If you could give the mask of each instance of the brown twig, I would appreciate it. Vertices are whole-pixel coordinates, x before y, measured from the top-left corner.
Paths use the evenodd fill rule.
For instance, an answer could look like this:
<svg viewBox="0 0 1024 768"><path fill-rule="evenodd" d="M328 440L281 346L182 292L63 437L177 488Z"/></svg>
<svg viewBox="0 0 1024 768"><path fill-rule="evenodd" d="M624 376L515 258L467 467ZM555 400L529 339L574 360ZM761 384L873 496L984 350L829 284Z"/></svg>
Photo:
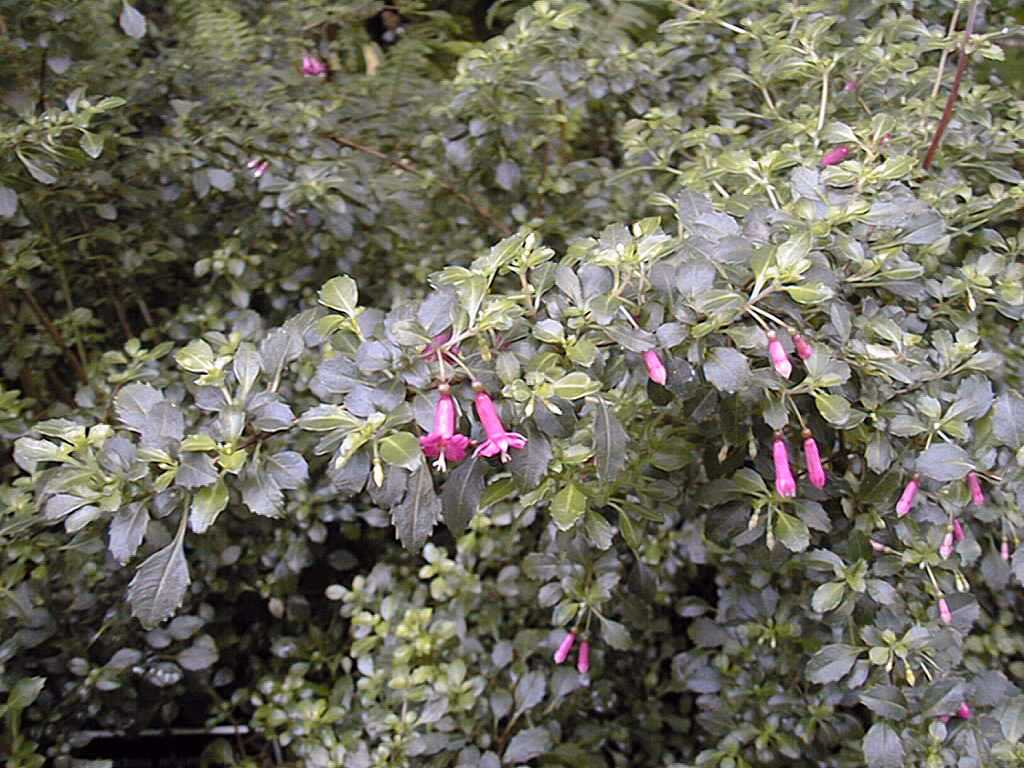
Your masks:
<svg viewBox="0 0 1024 768"><path fill-rule="evenodd" d="M342 136L331 135L327 137L337 143L381 160L407 172L413 173L423 178L424 174L410 161L394 158L379 150L359 143ZM439 185L462 202L473 208L476 213L506 237L512 234L512 230L503 223L495 219L487 209L475 200L443 180L437 179Z"/></svg>
<svg viewBox="0 0 1024 768"><path fill-rule="evenodd" d="M941 117L923 163L923 168L928 171L933 161L949 123L952 119L962 80L968 64L970 54L968 49L968 45L975 25L979 0L972 0L969 10L968 17L960 50L960 55L952 86Z"/></svg>
<svg viewBox="0 0 1024 768"><path fill-rule="evenodd" d="M31 290L27 288L20 288L37 318L44 327L51 338L71 364L80 380L84 383L88 383L88 378L83 366L65 342L59 330L53 323L45 311L39 304Z"/></svg>

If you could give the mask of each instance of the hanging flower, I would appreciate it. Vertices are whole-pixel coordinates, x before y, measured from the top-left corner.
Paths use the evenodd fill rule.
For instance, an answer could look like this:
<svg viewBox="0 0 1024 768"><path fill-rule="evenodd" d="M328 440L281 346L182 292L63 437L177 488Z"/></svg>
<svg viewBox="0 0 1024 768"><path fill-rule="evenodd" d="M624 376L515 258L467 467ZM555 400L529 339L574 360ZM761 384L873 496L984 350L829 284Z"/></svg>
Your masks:
<svg viewBox="0 0 1024 768"><path fill-rule="evenodd" d="M556 664L561 664L565 662L575 642L576 636L576 630L571 630L564 637L554 654L554 660Z"/></svg>
<svg viewBox="0 0 1024 768"><path fill-rule="evenodd" d="M769 341L768 348L769 358L776 373L783 377L788 379L792 371L792 364L781 342L774 331L768 331L767 336Z"/></svg>
<svg viewBox="0 0 1024 768"><path fill-rule="evenodd" d="M946 533L940 546L939 551L940 556L944 559L950 557L953 552L954 546L954 535L951 527Z"/></svg>
<svg viewBox="0 0 1024 768"><path fill-rule="evenodd" d="M961 523L958 518L954 518L952 523L954 539L956 543L962 542L965 538L965 532Z"/></svg>
<svg viewBox="0 0 1024 768"><path fill-rule="evenodd" d="M500 454L502 463L508 462L510 458L508 451L512 449L521 449L527 445L527 438L517 433L508 432L502 423L494 402L479 382L474 382L476 411L486 434L487 439L478 446L474 454L478 456L492 457Z"/></svg>
<svg viewBox="0 0 1024 768"><path fill-rule="evenodd" d="M957 716L961 718L966 720L972 718L972 712L970 706L964 701L959 707L957 712Z"/></svg>
<svg viewBox="0 0 1024 768"><path fill-rule="evenodd" d="M814 354L814 350L810 343L800 334L793 334L792 337L793 342L797 355L803 360L807 360Z"/></svg>
<svg viewBox="0 0 1024 768"><path fill-rule="evenodd" d="M302 71L305 76L310 77L315 77L324 75L328 71L325 63L315 56L307 54L303 56L302 65Z"/></svg>
<svg viewBox="0 0 1024 768"><path fill-rule="evenodd" d="M778 493L784 497L793 497L796 493L796 484L791 471L786 444L781 433L776 433L772 446L775 475L775 486Z"/></svg>
<svg viewBox="0 0 1024 768"><path fill-rule="evenodd" d="M577 669L580 674L587 674L590 667L590 643L586 640L582 640L580 645L577 663Z"/></svg>
<svg viewBox="0 0 1024 768"><path fill-rule="evenodd" d="M819 489L824 488L826 481L826 474L822 464L818 447L809 429L804 429L802 433L805 457L808 470L808 479L812 486Z"/></svg>
<svg viewBox="0 0 1024 768"><path fill-rule="evenodd" d="M913 504L919 488L919 475L915 473L910 481L904 489L896 506L896 510L899 517L903 517L909 513Z"/></svg>
<svg viewBox="0 0 1024 768"><path fill-rule="evenodd" d="M657 350L652 349L644 352L643 357L647 370L649 378L657 384L664 385L667 379L667 372Z"/></svg>
<svg viewBox="0 0 1024 768"><path fill-rule="evenodd" d="M883 553L887 552L889 548L885 545L873 539L870 539L869 542L873 550L877 553Z"/></svg>
<svg viewBox="0 0 1024 768"><path fill-rule="evenodd" d="M1011 554L1009 545L1008 541L1004 539L1001 543L1000 552L1000 557L1005 561L1009 561L1011 558Z"/></svg>
<svg viewBox="0 0 1024 768"><path fill-rule="evenodd" d="M858 81L855 79L850 79L845 82L843 91L848 93L853 92L857 90L859 85Z"/></svg>
<svg viewBox="0 0 1024 768"><path fill-rule="evenodd" d="M421 447L427 456L436 460L435 467L443 472L446 468L446 461L457 462L464 458L471 442L468 437L455 433L456 419L455 404L450 394L450 388L446 383L439 386L440 396L435 407L433 431L420 438Z"/></svg>
<svg viewBox="0 0 1024 768"><path fill-rule="evenodd" d="M850 150L848 146L842 145L827 152L822 158L821 165L826 167L836 165L842 162L848 157Z"/></svg>
<svg viewBox="0 0 1024 768"><path fill-rule="evenodd" d="M261 178L269 167L269 161L262 159L256 158L251 160L247 163L247 167L251 170L253 177L257 179Z"/></svg>
<svg viewBox="0 0 1024 768"><path fill-rule="evenodd" d="M966 480L971 496L973 504L977 506L982 506L985 502L985 497L977 474L973 470L967 474Z"/></svg>
<svg viewBox="0 0 1024 768"><path fill-rule="evenodd" d="M939 615L942 622L948 625L952 623L953 619L951 611L945 598L943 597L939 599L938 605Z"/></svg>

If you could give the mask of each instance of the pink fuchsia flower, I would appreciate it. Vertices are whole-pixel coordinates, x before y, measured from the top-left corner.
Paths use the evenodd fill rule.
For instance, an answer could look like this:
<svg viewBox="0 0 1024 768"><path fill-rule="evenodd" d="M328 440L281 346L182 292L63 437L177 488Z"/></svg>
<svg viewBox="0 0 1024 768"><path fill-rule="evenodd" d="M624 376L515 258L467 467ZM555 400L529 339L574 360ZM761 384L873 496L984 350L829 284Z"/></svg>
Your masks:
<svg viewBox="0 0 1024 768"><path fill-rule="evenodd" d="M502 463L508 462L510 458L508 451L512 449L521 449L527 445L527 438L517 433L508 432L502 423L496 407L492 399L479 382L473 382L476 393L474 400L477 413L485 432L487 439L477 447L474 455L479 456L492 457L500 454Z"/></svg>
<svg viewBox="0 0 1024 768"><path fill-rule="evenodd" d="M842 145L832 149L823 156L821 162L821 166L831 166L836 165L842 162L848 157L850 150L848 146Z"/></svg>
<svg viewBox="0 0 1024 768"><path fill-rule="evenodd" d="M954 539L956 543L962 542L965 538L965 532L961 523L958 518L954 518L952 524Z"/></svg>
<svg viewBox="0 0 1024 768"><path fill-rule="evenodd" d="M939 551L940 556L944 559L950 557L954 549L954 535L952 529L949 529L946 533L940 546Z"/></svg>
<svg viewBox="0 0 1024 768"><path fill-rule="evenodd" d="M667 378L667 372L659 354L656 350L652 349L644 352L643 357L647 370L649 378L656 383L660 385L665 385Z"/></svg>
<svg viewBox="0 0 1024 768"><path fill-rule="evenodd" d="M796 484L791 471L786 443L781 433L776 433L773 442L772 450L775 473L775 486L778 493L784 497L793 497L796 493Z"/></svg>
<svg viewBox="0 0 1024 768"><path fill-rule="evenodd" d="M885 545L873 539L869 540L871 548L877 553L883 553L887 552L889 548Z"/></svg>
<svg viewBox="0 0 1024 768"><path fill-rule="evenodd" d="M938 605L939 615L943 623L948 625L952 623L953 620L952 613L945 598L943 597L939 599Z"/></svg>
<svg viewBox="0 0 1024 768"><path fill-rule="evenodd" d="M446 461L457 462L464 458L471 442L468 437L455 433L456 417L455 404L451 396L449 386L445 383L440 389L441 394L435 407L434 420L434 428L432 432L420 438L421 447L427 456L436 460L435 467L443 472L446 468Z"/></svg>
<svg viewBox="0 0 1024 768"><path fill-rule="evenodd" d="M977 506L982 506L985 502L985 497L977 474L973 470L967 474L966 480L971 496L973 504Z"/></svg>
<svg viewBox="0 0 1024 768"><path fill-rule="evenodd" d="M793 334L792 338L797 355L803 360L807 360L814 354L814 350L810 343L800 334Z"/></svg>
<svg viewBox="0 0 1024 768"><path fill-rule="evenodd" d="M580 674L587 674L590 667L590 643L586 640L581 640L577 663L577 669Z"/></svg>
<svg viewBox="0 0 1024 768"><path fill-rule="evenodd" d="M967 703L963 702L959 707L957 712L957 716L962 719L966 720L972 718L972 713L971 709Z"/></svg>
<svg viewBox="0 0 1024 768"><path fill-rule="evenodd" d="M919 487L919 475L915 473L910 481L904 489L896 505L896 510L899 517L903 517L909 513L916 497Z"/></svg>
<svg viewBox="0 0 1024 768"><path fill-rule="evenodd" d="M843 91L848 93L853 92L857 90L859 85L858 81L855 79L850 79L846 81Z"/></svg>
<svg viewBox="0 0 1024 768"><path fill-rule="evenodd" d="M802 433L805 457L808 470L808 479L812 486L819 489L824 488L826 481L826 474L822 464L818 447L809 429L804 429Z"/></svg>
<svg viewBox="0 0 1024 768"><path fill-rule="evenodd" d="M1011 558L1011 554L1009 544L1005 539L1001 542L1000 553L1000 557L1005 561L1009 561Z"/></svg>
<svg viewBox="0 0 1024 768"><path fill-rule="evenodd" d="M258 158L248 161L247 166L251 171L254 178L258 179L262 177L269 167L269 162Z"/></svg>
<svg viewBox="0 0 1024 768"><path fill-rule="evenodd" d="M576 631L571 629L562 640L553 657L556 664L561 664L565 662L575 642L576 636Z"/></svg>
<svg viewBox="0 0 1024 768"><path fill-rule="evenodd" d="M768 331L767 336L769 341L768 346L768 354L773 367L777 374L788 379L792 372L792 364L781 342L774 331Z"/></svg>
<svg viewBox="0 0 1024 768"><path fill-rule="evenodd" d="M303 56L302 65L302 71L305 76L310 77L314 77L324 75L327 71L326 65L318 57L307 54Z"/></svg>
<svg viewBox="0 0 1024 768"><path fill-rule="evenodd" d="M456 357L460 354L460 349L457 345L445 350L443 348L451 339L453 332L449 329L433 337L421 354L422 358L434 358L440 350L442 355L446 362L452 363Z"/></svg>

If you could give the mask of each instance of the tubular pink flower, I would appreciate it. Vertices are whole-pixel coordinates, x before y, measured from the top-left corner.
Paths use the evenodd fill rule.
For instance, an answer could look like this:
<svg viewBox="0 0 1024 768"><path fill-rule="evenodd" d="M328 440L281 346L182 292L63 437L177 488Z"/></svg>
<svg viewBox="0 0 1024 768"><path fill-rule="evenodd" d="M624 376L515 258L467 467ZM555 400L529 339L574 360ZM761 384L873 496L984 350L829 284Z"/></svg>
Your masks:
<svg viewBox="0 0 1024 768"><path fill-rule="evenodd" d="M876 553L885 553L888 548L883 544L871 538L869 541L872 548Z"/></svg>
<svg viewBox="0 0 1024 768"><path fill-rule="evenodd" d="M666 384L667 376L667 372L657 350L652 349L644 352L643 357L647 370L650 379L656 383L662 385Z"/></svg>
<svg viewBox="0 0 1024 768"><path fill-rule="evenodd" d="M954 518L952 525L953 527L953 535L956 543L962 542L965 538L965 532L961 523L958 518Z"/></svg>
<svg viewBox="0 0 1024 768"><path fill-rule="evenodd" d="M772 446L775 475L775 486L778 493L784 497L793 497L796 493L796 484L791 471L786 444L780 432L776 434Z"/></svg>
<svg viewBox="0 0 1024 768"><path fill-rule="evenodd" d="M822 158L821 165L826 167L836 165L842 162L848 157L850 150L848 146L842 145L827 152Z"/></svg>
<svg viewBox="0 0 1024 768"><path fill-rule="evenodd" d="M945 535L939 549L939 554L943 559L950 557L954 549L954 535L952 530L949 530Z"/></svg>
<svg viewBox="0 0 1024 768"><path fill-rule="evenodd" d="M899 517L903 517L909 513L913 504L919 488L919 476L915 473L904 489L896 506L896 510Z"/></svg>
<svg viewBox="0 0 1024 768"><path fill-rule="evenodd" d="M857 90L859 84L856 79L847 80L844 86L844 92L853 92Z"/></svg>
<svg viewBox="0 0 1024 768"><path fill-rule="evenodd" d="M262 160L255 165L252 169L252 173L254 178L258 179L262 177L269 168L269 162L265 160Z"/></svg>
<svg viewBox="0 0 1024 768"><path fill-rule="evenodd" d="M966 481L971 494L973 504L977 506L982 506L985 502L985 497L978 477L976 473L972 471L967 474Z"/></svg>
<svg viewBox="0 0 1024 768"><path fill-rule="evenodd" d="M487 439L478 446L474 454L478 456L492 457L500 454L502 463L508 462L510 458L508 451L512 449L521 449L527 445L527 438L517 433L512 433L507 431L501 421L495 405L489 394L484 390L474 385L477 390L474 400L477 413L485 432Z"/></svg>
<svg viewBox="0 0 1024 768"><path fill-rule="evenodd" d="M776 373L784 378L788 379L792 372L792 364L782 344L778 339L774 331L770 331L767 335L769 340L768 349L769 358Z"/></svg>
<svg viewBox="0 0 1024 768"><path fill-rule="evenodd" d="M940 619L944 623L948 625L952 623L953 619L951 611L945 598L944 597L939 599L938 606Z"/></svg>
<svg viewBox="0 0 1024 768"><path fill-rule="evenodd" d="M308 77L315 77L325 74L327 70L326 66L318 57L307 54L303 56L302 67L303 74Z"/></svg>
<svg viewBox="0 0 1024 768"><path fill-rule="evenodd" d="M1004 540L1001 542L1000 553L1001 558L1005 561L1009 561L1011 558L1011 554L1009 545L1008 541Z"/></svg>
<svg viewBox="0 0 1024 768"><path fill-rule="evenodd" d="M793 334L792 338L797 355L803 360L807 360L814 354L814 350L811 344L800 334Z"/></svg>
<svg viewBox="0 0 1024 768"><path fill-rule="evenodd" d="M573 629L565 635L560 644L553 657L556 664L561 664L565 662L574 644L576 637L576 633Z"/></svg>
<svg viewBox="0 0 1024 768"><path fill-rule="evenodd" d="M808 470L808 479L812 486L819 489L824 488L827 479L825 471L822 464L818 447L809 429L806 429L802 432L805 457Z"/></svg>
<svg viewBox="0 0 1024 768"><path fill-rule="evenodd" d="M436 459L435 467L443 472L446 468L446 461L457 462L464 458L470 445L469 437L455 433L456 415L454 402L445 386L435 407L434 428L432 432L420 438L421 447L428 457Z"/></svg>
<svg viewBox="0 0 1024 768"><path fill-rule="evenodd" d="M963 702L959 707L957 712L957 716L962 719L966 720L972 718L972 713L971 709L967 703Z"/></svg>
<svg viewBox="0 0 1024 768"><path fill-rule="evenodd" d="M580 674L584 674L588 673L590 666L590 643L586 640L582 640L580 645L577 663L577 669Z"/></svg>

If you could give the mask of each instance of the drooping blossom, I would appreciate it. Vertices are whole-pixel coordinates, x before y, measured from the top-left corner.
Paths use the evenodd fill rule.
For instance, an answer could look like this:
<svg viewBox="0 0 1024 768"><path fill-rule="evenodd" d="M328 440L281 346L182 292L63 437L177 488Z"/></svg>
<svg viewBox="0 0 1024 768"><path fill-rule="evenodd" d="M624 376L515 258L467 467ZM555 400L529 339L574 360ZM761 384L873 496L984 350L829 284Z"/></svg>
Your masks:
<svg viewBox="0 0 1024 768"><path fill-rule="evenodd" d="M972 712L970 706L964 701L959 707L957 712L957 716L961 718L966 720L972 718Z"/></svg>
<svg viewBox="0 0 1024 768"><path fill-rule="evenodd" d="M253 177L257 179L261 178L269 167L269 161L262 159L256 158L251 160L247 164L247 168L249 168L252 173Z"/></svg>
<svg viewBox="0 0 1024 768"><path fill-rule="evenodd" d="M586 640L581 640L577 662L577 669L580 674L587 674L590 667L590 643Z"/></svg>
<svg viewBox="0 0 1024 768"><path fill-rule="evenodd" d="M962 542L966 538L964 529L958 518L954 518L952 523L954 539L956 543Z"/></svg>
<svg viewBox="0 0 1024 768"><path fill-rule="evenodd" d="M827 478L822 463L818 447L809 429L804 429L802 433L805 457L808 470L808 479L812 486L819 489L824 488Z"/></svg>
<svg viewBox="0 0 1024 768"><path fill-rule="evenodd" d="M985 497L977 474L973 470L967 474L966 480L971 496L973 504L977 506L982 506L985 502Z"/></svg>
<svg viewBox="0 0 1024 768"><path fill-rule="evenodd" d="M887 552L889 548L885 545L873 539L870 539L869 542L873 550L877 553L883 553Z"/></svg>
<svg viewBox="0 0 1024 768"><path fill-rule="evenodd" d="M844 92L848 93L853 92L857 90L859 85L858 81L855 79L848 79L844 85Z"/></svg>
<svg viewBox="0 0 1024 768"><path fill-rule="evenodd" d="M827 152L822 158L821 165L826 167L836 165L844 161L848 156L850 152L849 146L841 145Z"/></svg>
<svg viewBox="0 0 1024 768"><path fill-rule="evenodd" d="M649 378L657 384L664 385L667 379L667 373L665 367L657 350L652 349L644 352L643 357L647 370Z"/></svg>
<svg viewBox="0 0 1024 768"><path fill-rule="evenodd" d="M474 455L489 457L500 455L502 463L509 462L509 449L521 449L527 445L527 438L517 433L508 432L502 423L496 407L492 399L479 382L473 382L476 393L474 400L477 413L485 432L487 439L478 446Z"/></svg>
<svg viewBox="0 0 1024 768"><path fill-rule="evenodd" d="M776 433L773 442L772 450L775 473L775 486L778 493L784 497L793 497L796 493L796 484L790 467L787 446L781 433Z"/></svg>
<svg viewBox="0 0 1024 768"><path fill-rule="evenodd" d="M1005 561L1009 561L1011 558L1011 554L1009 545L1008 541L1004 539L1001 543L1000 552L1000 557Z"/></svg>
<svg viewBox="0 0 1024 768"><path fill-rule="evenodd" d="M767 335L769 341L768 348L769 358L776 373L783 377L788 379L792 372L792 364L781 342L774 331L769 331Z"/></svg>
<svg viewBox="0 0 1024 768"><path fill-rule="evenodd" d="M467 436L455 433L456 419L455 404L450 394L450 389L446 383L439 388L441 393L435 408L433 431L420 438L421 447L427 456L436 460L435 467L443 472L446 468L446 461L457 462L464 458L471 442Z"/></svg>
<svg viewBox="0 0 1024 768"><path fill-rule="evenodd" d="M940 556L944 559L950 557L954 549L954 535L952 529L949 529L946 533L940 546L939 551Z"/></svg>
<svg viewBox="0 0 1024 768"><path fill-rule="evenodd" d="M896 505L896 510L899 517L903 517L909 513L916 497L919 487L919 475L915 473L904 489Z"/></svg>
<svg viewBox="0 0 1024 768"><path fill-rule="evenodd" d="M939 599L938 605L939 615L942 622L948 625L952 623L953 620L952 613L945 598L943 597Z"/></svg>
<svg viewBox="0 0 1024 768"><path fill-rule="evenodd" d="M814 354L814 350L810 343L800 334L793 334L792 337L793 342L797 355L803 360L807 360Z"/></svg>
<svg viewBox="0 0 1024 768"><path fill-rule="evenodd" d="M439 351L446 362L453 363L455 358L460 354L460 349L457 345L445 350L442 348L452 339L452 330L448 329L434 336L421 354L421 358L428 359L436 357Z"/></svg>
<svg viewBox="0 0 1024 768"><path fill-rule="evenodd" d="M309 54L303 55L302 66L302 71L305 76L310 77L315 77L324 75L327 71L326 64L317 57Z"/></svg>
<svg viewBox="0 0 1024 768"><path fill-rule="evenodd" d="M571 630L564 637L554 654L554 660L556 664L561 664L565 662L575 642L576 636L576 630Z"/></svg>

